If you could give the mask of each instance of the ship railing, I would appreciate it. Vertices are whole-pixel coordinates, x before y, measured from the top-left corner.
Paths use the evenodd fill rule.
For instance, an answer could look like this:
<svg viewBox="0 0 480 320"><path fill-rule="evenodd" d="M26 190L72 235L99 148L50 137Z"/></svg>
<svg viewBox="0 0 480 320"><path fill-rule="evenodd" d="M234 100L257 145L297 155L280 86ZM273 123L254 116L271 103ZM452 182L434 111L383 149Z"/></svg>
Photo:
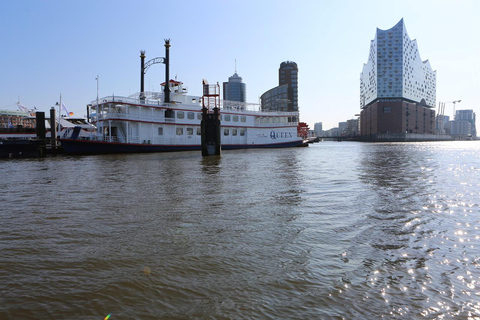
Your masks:
<svg viewBox="0 0 480 320"><path fill-rule="evenodd" d="M99 114L98 116L98 120L127 120L136 121L157 122L175 122L175 119L171 118L166 118L163 116L141 115L121 112L120 112L106 112L108 113Z"/></svg>
<svg viewBox="0 0 480 320"><path fill-rule="evenodd" d="M110 96L104 97L98 100L98 104L112 103L132 104L150 106L160 106L168 108L188 108L194 106L193 110L197 109L197 105L195 104L169 103L163 103L163 97L154 99L149 99L148 96L144 99L140 99L136 94L129 97L117 96ZM220 109L225 112L232 111L240 112L248 114L285 115L298 115L298 112L293 112L270 110L262 110L260 104L254 103L246 103L237 101L221 100L220 105ZM97 106L97 102L95 99L91 104L95 110ZM198 105L198 109L202 109L199 103Z"/></svg>
<svg viewBox="0 0 480 320"><path fill-rule="evenodd" d="M249 103L237 101L225 100L220 100L220 110L224 112L237 112L247 114L257 115L260 114L271 115L294 116L298 116L298 112L290 112L271 110L262 110L261 105L256 103Z"/></svg>
<svg viewBox="0 0 480 320"><path fill-rule="evenodd" d="M163 103L163 99L144 99L134 98L119 96L108 96L102 98L98 100L98 104L100 105L106 103L118 103L127 104L142 105L161 106ZM97 106L97 101L95 100L90 103L95 110Z"/></svg>
<svg viewBox="0 0 480 320"><path fill-rule="evenodd" d="M275 110L262 110L261 105L257 103L249 103L237 101L225 100L221 100L221 110L228 111L238 111L257 114L258 113L262 113L272 115L298 115L298 112L279 111Z"/></svg>
<svg viewBox="0 0 480 320"><path fill-rule="evenodd" d="M107 136L101 135L97 135L95 136L80 138L82 139L96 141L105 142L132 143L138 143L138 144L142 143L146 143L137 136L134 136L128 137L128 141L125 136L111 136L105 135Z"/></svg>
<svg viewBox="0 0 480 320"><path fill-rule="evenodd" d="M145 99L143 100L150 100L154 101L161 100L163 101L164 97L163 89L160 93L160 91L144 91L143 95ZM176 86L174 87L170 87L171 93L174 97L178 95L182 95L183 96L187 94L188 92L188 87L184 86ZM130 98L135 99L139 101L140 99L140 92L136 92L136 93L129 95L128 98Z"/></svg>
<svg viewBox="0 0 480 320"><path fill-rule="evenodd" d="M298 122L282 122L280 123L255 123L255 127L263 127L267 128L272 127L280 127L289 126L294 127L298 126Z"/></svg>
<svg viewBox="0 0 480 320"><path fill-rule="evenodd" d="M156 106L160 106L168 108L172 108L179 107L179 105L184 105L180 102L174 103L164 103L163 96L158 97L153 95L152 98L148 98L148 96L144 99L140 99L139 97L135 97L129 96L131 97L115 96L108 96L102 98L98 100L98 105L109 103L129 104L136 105L142 105L155 107ZM90 103L95 110L97 106L97 100L95 100ZM198 104L198 110L202 107Z"/></svg>

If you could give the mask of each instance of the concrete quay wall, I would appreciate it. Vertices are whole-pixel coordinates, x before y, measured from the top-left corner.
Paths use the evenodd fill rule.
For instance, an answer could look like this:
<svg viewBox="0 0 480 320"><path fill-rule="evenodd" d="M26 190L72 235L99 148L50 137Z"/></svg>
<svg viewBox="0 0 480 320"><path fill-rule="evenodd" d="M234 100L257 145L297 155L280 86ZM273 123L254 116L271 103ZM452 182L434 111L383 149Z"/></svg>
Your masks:
<svg viewBox="0 0 480 320"><path fill-rule="evenodd" d="M359 141L382 142L411 142L432 141L451 141L455 139L452 136L448 135L426 134L410 133L381 133L372 135L365 136L361 136Z"/></svg>

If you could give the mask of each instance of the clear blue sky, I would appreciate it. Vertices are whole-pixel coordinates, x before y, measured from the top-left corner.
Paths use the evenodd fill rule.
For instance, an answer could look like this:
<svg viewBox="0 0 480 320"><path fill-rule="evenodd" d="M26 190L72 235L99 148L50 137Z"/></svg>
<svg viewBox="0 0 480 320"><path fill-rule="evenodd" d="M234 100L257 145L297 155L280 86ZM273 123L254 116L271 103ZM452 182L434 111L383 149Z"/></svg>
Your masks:
<svg viewBox="0 0 480 320"><path fill-rule="evenodd" d="M236 60L238 73L247 85L247 100L257 104L262 93L278 85L278 69L281 61L294 60L299 66L299 96L300 118L312 127L315 122L323 122L324 129L328 129L359 114L359 78L363 64L367 62L370 42L375 36L376 28L390 29L403 17L410 38L417 39L421 58L430 60L432 68L437 71L437 101L463 100L456 109L472 109L480 116L480 1L403 0L399 1L287 1L251 0L237 1L185 0L181 1L31 0L17 0L0 2L0 16L2 47L0 54L0 108L15 109L18 97L24 105L46 111L58 101L61 93L63 101L71 111L84 116L86 105L96 98L96 75L100 78L100 96L132 94L139 91L139 50L146 50L147 60L164 55L164 38L171 38L171 78L176 76L188 87L191 94L200 95L202 78L212 83L225 81L234 73ZM164 65L153 65L145 77L146 89L159 90L159 85L164 79ZM452 104L446 104L446 114L452 114Z"/></svg>

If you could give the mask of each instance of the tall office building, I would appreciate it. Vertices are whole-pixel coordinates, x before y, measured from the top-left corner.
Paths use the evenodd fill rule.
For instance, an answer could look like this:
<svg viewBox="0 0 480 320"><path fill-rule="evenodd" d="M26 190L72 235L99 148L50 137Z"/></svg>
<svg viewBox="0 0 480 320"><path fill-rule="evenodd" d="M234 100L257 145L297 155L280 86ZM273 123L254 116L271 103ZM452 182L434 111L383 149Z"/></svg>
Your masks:
<svg viewBox="0 0 480 320"><path fill-rule="evenodd" d="M260 96L262 110L270 110L294 112L298 112L298 68L296 63L291 61L286 61L281 63L279 70L279 86L272 88Z"/></svg>
<svg viewBox="0 0 480 320"><path fill-rule="evenodd" d="M246 84L242 82L242 78L238 75L236 70L233 76L229 77L228 82L223 82L223 99L226 100L233 101L246 102Z"/></svg>
<svg viewBox="0 0 480 320"><path fill-rule="evenodd" d="M433 71L428 60L422 61L419 52L416 40L411 40L407 32L402 18L395 26L387 30L381 30L377 28L375 38L371 41L368 61L363 67L360 77L360 92L361 122L360 135L365 136L370 136L382 133L418 133L429 134L434 132L435 108L436 102L436 71Z"/></svg>
<svg viewBox="0 0 480 320"><path fill-rule="evenodd" d="M298 67L296 63L291 61L286 61L281 63L279 70L279 86L288 85L287 92L287 99L289 100L287 104L287 111L298 111Z"/></svg>

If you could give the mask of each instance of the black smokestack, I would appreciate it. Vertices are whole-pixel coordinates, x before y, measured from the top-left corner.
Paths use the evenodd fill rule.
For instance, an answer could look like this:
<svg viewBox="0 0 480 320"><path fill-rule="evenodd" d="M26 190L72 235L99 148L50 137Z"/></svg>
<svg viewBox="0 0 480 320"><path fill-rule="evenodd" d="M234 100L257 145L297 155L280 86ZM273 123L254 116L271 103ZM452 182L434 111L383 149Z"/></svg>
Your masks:
<svg viewBox="0 0 480 320"><path fill-rule="evenodd" d="M144 68L144 61L146 56L145 55L146 50L142 50L140 51L141 55L140 54L141 62L141 75L140 92L140 98L143 99L145 98L144 89L144 73L145 75Z"/></svg>
<svg viewBox="0 0 480 320"><path fill-rule="evenodd" d="M166 103L170 103L170 97L169 78L169 53L170 43L170 39L165 39L165 62L166 68L165 75L166 79L165 84L165 97L164 102Z"/></svg>

